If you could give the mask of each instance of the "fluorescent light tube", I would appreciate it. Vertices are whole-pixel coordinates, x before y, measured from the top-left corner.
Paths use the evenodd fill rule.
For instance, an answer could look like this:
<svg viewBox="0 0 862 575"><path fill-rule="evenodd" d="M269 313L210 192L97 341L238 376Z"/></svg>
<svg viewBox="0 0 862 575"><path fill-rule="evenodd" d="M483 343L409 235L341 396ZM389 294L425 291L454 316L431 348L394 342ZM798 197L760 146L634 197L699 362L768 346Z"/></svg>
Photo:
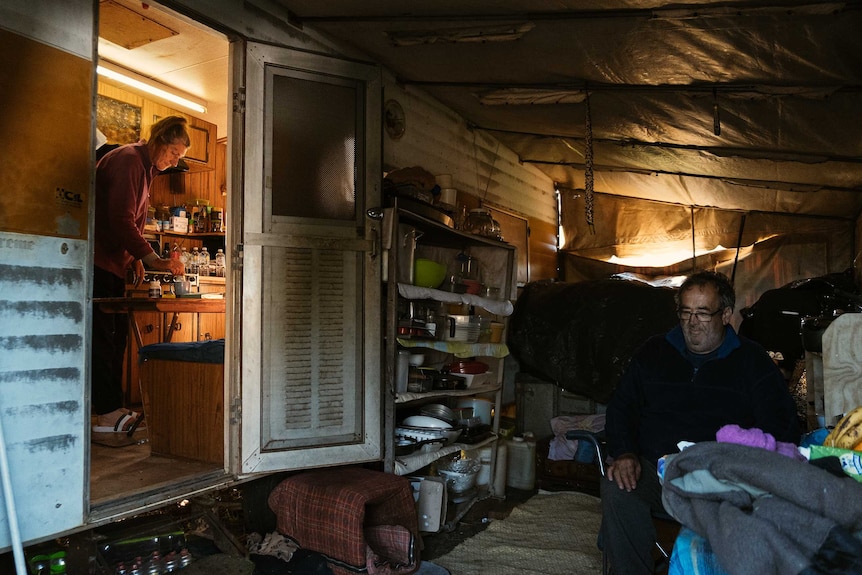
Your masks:
<svg viewBox="0 0 862 575"><path fill-rule="evenodd" d="M187 108L200 113L206 113L207 109L205 105L156 86L149 80L135 78L130 72L120 72L112 68L107 67L104 63L97 66L97 73L100 75L136 89Z"/></svg>

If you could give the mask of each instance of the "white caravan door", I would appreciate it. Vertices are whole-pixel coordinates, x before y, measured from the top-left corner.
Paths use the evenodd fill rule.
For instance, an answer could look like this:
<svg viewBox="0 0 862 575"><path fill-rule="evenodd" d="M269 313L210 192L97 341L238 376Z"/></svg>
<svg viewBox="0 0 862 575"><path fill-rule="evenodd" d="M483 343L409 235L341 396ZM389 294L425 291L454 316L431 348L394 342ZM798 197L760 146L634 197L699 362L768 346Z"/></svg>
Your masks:
<svg viewBox="0 0 862 575"><path fill-rule="evenodd" d="M240 217L233 220L243 227L231 234L242 290L239 314L241 391L240 462L240 473L316 467L377 460L381 458L381 358L380 267L377 245L379 223L366 217L367 208L379 205L381 173L380 150L380 70L376 67L272 46L249 44L246 51L243 133L244 167Z"/></svg>

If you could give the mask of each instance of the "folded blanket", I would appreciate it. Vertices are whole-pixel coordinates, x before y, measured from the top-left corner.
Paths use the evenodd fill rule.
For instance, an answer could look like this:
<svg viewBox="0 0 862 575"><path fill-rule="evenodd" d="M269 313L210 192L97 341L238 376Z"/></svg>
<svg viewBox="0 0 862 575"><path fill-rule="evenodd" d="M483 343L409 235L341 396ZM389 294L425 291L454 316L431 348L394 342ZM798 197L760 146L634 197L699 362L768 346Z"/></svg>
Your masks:
<svg viewBox="0 0 862 575"><path fill-rule="evenodd" d="M733 575L862 574L862 485L850 479L838 478L810 464L763 449L728 443L702 442L667 457L662 494L665 509L677 520L708 540L722 566Z"/></svg>

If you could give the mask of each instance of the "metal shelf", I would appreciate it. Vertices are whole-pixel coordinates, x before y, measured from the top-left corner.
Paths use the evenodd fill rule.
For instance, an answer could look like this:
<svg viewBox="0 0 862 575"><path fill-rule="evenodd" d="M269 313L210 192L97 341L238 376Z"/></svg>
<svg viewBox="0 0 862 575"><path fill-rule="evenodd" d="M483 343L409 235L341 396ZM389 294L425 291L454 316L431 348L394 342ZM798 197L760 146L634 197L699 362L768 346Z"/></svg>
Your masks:
<svg viewBox="0 0 862 575"><path fill-rule="evenodd" d="M416 453L395 458L395 473L399 475L405 475L413 473L418 470L423 468L437 460L448 455L462 451L476 450L487 445L495 443L499 438L495 435L479 442L473 444L457 443L446 445L435 451Z"/></svg>

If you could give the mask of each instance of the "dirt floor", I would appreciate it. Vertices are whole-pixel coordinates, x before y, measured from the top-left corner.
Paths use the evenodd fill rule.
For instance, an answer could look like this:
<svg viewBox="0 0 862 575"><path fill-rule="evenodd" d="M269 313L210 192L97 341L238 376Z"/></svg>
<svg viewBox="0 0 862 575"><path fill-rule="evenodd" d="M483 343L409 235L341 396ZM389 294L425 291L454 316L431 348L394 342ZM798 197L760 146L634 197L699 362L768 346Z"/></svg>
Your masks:
<svg viewBox="0 0 862 575"><path fill-rule="evenodd" d="M58 551L66 551L67 573L86 575L108 575L110 571L105 570L106 565L98 559L98 547L106 538L128 529L134 530L136 523L145 524L152 522L176 521L185 531L200 534L213 549L230 555L243 556L247 534L254 532L264 533L274 530L271 514L262 508L261 494L269 492L270 486L265 484L244 490L232 488L194 499L185 506L171 506L143 516L25 548L25 555L28 559L38 553L49 555ZM430 561L446 554L461 542L485 529L493 521L505 519L514 507L530 498L536 491L509 489L506 498L489 498L476 502L450 530L432 534L423 534L422 560ZM14 574L16 570L12 552L0 555L0 573Z"/></svg>

